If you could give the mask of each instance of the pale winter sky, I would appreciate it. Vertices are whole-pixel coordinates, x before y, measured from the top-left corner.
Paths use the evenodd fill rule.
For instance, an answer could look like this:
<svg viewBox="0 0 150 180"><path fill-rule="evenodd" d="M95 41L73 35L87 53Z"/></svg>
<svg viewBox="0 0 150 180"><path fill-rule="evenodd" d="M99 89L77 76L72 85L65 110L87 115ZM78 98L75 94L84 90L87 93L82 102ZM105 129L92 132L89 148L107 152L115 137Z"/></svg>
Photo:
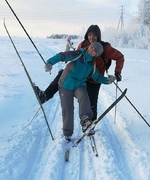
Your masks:
<svg viewBox="0 0 150 180"><path fill-rule="evenodd" d="M45 37L49 35L58 33L73 34L81 34L92 24L97 24L102 30L109 26L113 26L117 29L119 22L121 11L121 6L123 6L124 12L123 16L124 24L124 28L135 15L137 11L137 7L139 0L104 0L106 1L98 0L8 0L8 1L21 21L28 33L33 37ZM3 25L3 19L5 18L6 23L9 30L12 35L17 36L25 36L25 34L6 3L5 0L0 0L0 36L6 35Z"/></svg>

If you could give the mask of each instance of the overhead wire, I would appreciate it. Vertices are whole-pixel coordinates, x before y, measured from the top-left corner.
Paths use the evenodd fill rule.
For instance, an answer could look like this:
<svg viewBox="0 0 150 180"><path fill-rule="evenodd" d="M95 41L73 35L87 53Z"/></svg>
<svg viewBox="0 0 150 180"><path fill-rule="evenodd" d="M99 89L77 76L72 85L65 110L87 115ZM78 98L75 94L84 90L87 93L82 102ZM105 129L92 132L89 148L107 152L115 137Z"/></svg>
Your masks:
<svg viewBox="0 0 150 180"><path fill-rule="evenodd" d="M96 16L101 15L103 13L104 13L108 14L109 10L107 9L96 9L92 10L89 10L85 11L87 10L80 12L82 11L67 11L49 12L45 13L44 11L44 13L40 12L41 13L25 12L21 12L19 13L18 11L19 16L23 19L35 19L33 20L39 19L37 20L44 19L76 19L81 18L79 19L85 18L89 18L94 16L92 15ZM6 12L0 12L0 17L3 17L12 18L11 14Z"/></svg>

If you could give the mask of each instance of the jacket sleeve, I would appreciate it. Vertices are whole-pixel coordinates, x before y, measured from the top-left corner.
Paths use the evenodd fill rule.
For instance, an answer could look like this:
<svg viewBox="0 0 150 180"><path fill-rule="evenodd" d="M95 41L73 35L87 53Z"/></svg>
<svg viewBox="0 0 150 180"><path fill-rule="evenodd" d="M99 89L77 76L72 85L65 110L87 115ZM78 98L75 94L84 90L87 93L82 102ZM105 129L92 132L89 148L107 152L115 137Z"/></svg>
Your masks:
<svg viewBox="0 0 150 180"><path fill-rule="evenodd" d="M56 55L52 57L47 60L47 63L51 63L49 64L53 65L61 61L62 61L62 57L60 53L58 54L56 54Z"/></svg>
<svg viewBox="0 0 150 180"><path fill-rule="evenodd" d="M48 62L53 65L61 61L63 61L67 62L72 61L78 57L82 52L84 50L81 49L79 50L73 51L61 52L52 57L47 60L47 62Z"/></svg>
<svg viewBox="0 0 150 180"><path fill-rule="evenodd" d="M82 42L78 45L77 49L83 48L82 47L83 42Z"/></svg>
<svg viewBox="0 0 150 180"><path fill-rule="evenodd" d="M92 76L91 76L93 80L99 83L104 84L108 84L108 80L106 76L105 78L104 76L100 74L98 70L96 70Z"/></svg>
<svg viewBox="0 0 150 180"><path fill-rule="evenodd" d="M107 59L111 59L115 61L116 61L115 73L116 72L117 72L121 73L124 63L124 56L121 52L114 48L110 45L110 44L106 46L104 50L105 58Z"/></svg>

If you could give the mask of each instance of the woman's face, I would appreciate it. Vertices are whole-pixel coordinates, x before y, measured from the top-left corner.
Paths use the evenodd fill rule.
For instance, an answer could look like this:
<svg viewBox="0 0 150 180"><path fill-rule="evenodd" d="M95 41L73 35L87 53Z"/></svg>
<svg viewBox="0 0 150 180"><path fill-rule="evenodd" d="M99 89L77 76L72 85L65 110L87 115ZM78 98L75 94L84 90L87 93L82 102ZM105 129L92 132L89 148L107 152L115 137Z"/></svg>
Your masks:
<svg viewBox="0 0 150 180"><path fill-rule="evenodd" d="M88 41L91 43L99 41L98 40L98 36L92 33L89 33L88 36Z"/></svg>
<svg viewBox="0 0 150 180"><path fill-rule="evenodd" d="M96 55L96 48L93 46L91 45L89 46L87 51L90 56L95 57Z"/></svg>

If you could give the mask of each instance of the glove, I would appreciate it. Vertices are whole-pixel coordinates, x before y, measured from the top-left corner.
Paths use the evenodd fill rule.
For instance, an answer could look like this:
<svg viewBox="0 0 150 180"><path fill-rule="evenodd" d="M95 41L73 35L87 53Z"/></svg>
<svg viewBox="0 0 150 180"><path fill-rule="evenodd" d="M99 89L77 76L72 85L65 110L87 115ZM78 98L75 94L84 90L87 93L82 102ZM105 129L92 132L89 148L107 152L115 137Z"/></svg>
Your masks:
<svg viewBox="0 0 150 180"><path fill-rule="evenodd" d="M52 68L52 66L49 62L45 64L44 68L46 72L51 72Z"/></svg>
<svg viewBox="0 0 150 180"><path fill-rule="evenodd" d="M108 80L108 82L107 80L108 84L110 84L116 80L116 77L112 75L111 75L107 78Z"/></svg>
<svg viewBox="0 0 150 180"><path fill-rule="evenodd" d="M121 73L117 72L115 72L115 75L117 82L121 81L122 78Z"/></svg>

